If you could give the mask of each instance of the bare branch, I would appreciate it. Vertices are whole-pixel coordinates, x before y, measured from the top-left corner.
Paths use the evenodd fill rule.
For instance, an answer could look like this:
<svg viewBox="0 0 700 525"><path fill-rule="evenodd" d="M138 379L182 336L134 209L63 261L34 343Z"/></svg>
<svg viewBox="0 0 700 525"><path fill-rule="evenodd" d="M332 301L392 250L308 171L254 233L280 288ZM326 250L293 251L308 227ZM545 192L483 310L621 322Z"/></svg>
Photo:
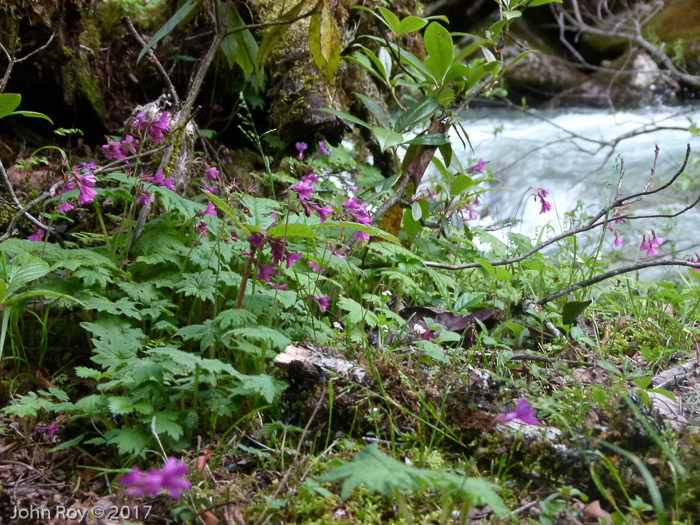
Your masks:
<svg viewBox="0 0 700 525"><path fill-rule="evenodd" d="M8 65L4 75L0 83L0 93L3 92L9 81L10 75L14 65L24 61L46 48L54 40L54 35L53 32L45 44L24 56L24 57L18 59L14 57L14 50L10 54L1 43L0 47L8 59Z"/></svg>
<svg viewBox="0 0 700 525"><path fill-rule="evenodd" d="M152 48L149 48L146 54L148 58L154 65L161 76L174 100L175 103L179 105L180 100L176 90L169 76L156 56ZM129 31L140 44L145 48L147 44L136 30L129 16L122 17L122 19Z"/></svg>

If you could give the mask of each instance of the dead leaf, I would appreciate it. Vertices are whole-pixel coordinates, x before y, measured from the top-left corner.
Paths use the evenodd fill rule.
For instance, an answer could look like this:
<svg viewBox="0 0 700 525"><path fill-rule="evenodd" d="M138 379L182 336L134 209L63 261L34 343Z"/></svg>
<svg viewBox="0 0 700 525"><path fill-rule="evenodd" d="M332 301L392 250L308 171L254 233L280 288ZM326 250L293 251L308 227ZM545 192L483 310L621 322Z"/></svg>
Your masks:
<svg viewBox="0 0 700 525"><path fill-rule="evenodd" d="M206 525L216 525L219 523L219 519L210 512L204 504L200 504L200 510L199 519Z"/></svg>
<svg viewBox="0 0 700 525"><path fill-rule="evenodd" d="M598 500L597 500L584 507L583 512L584 517L597 519L601 519L605 520L605 523L611 523L610 519L611 515L607 512L602 509Z"/></svg>

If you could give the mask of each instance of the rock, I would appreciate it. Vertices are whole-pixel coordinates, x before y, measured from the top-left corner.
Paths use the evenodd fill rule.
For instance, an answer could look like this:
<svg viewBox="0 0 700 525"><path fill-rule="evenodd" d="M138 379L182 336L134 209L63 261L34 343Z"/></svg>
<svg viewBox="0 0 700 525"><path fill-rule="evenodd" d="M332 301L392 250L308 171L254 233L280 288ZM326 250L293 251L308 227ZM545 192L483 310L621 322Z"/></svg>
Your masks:
<svg viewBox="0 0 700 525"><path fill-rule="evenodd" d="M676 103L676 94L680 89L679 84L662 72L651 57L639 49L632 49L614 61L603 61L601 66L607 69L592 74L583 82L554 97L547 106L551 108L578 105L597 107L636 107L652 105L667 105Z"/></svg>

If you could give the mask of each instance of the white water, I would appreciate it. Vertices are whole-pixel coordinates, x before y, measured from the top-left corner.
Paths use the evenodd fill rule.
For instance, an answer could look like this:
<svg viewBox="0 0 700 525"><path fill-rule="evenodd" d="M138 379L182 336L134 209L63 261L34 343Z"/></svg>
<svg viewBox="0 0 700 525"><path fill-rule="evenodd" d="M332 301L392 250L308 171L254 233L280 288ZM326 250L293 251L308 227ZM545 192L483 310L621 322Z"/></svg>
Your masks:
<svg viewBox="0 0 700 525"><path fill-rule="evenodd" d="M537 112L550 123L519 111L485 109L473 110L465 114L463 122L475 151L463 150L456 136L451 137L456 154L465 163L480 157L487 161L504 186L514 190L487 192L478 211L488 210L489 216L479 221L477 225L482 226L495 222L523 218L508 230L533 235L539 227L551 221L557 233L562 230L565 213L575 208L578 201L582 201L591 215L599 211L614 194L619 175L614 169L620 158L624 159L625 171L622 187L622 195L641 191L648 182L653 161L655 143L660 149L653 188L665 181L680 168L688 142L692 147L691 159L700 153L700 139L687 131L665 130L640 135L621 141L610 156L611 149L571 136L551 123L581 136L596 140L609 141L628 132L642 129L646 126L689 127L689 118L700 119L700 108L654 108L615 112L603 110L569 109ZM700 209L696 208L675 219L640 219L618 227L625 243L622 250L625 260L644 259L646 255L637 253L643 230L653 228L666 241L658 253L664 256L675 255L679 257L700 250L697 232L700 225ZM690 191L664 191L632 205L630 211L637 215L673 212L692 202L700 190ZM531 197L522 200L529 187L547 187L550 191L549 199L555 207L550 212L540 215L540 205ZM700 172L688 167L686 171L695 182L700 182ZM609 235L605 242L606 249L612 249L613 236Z"/></svg>

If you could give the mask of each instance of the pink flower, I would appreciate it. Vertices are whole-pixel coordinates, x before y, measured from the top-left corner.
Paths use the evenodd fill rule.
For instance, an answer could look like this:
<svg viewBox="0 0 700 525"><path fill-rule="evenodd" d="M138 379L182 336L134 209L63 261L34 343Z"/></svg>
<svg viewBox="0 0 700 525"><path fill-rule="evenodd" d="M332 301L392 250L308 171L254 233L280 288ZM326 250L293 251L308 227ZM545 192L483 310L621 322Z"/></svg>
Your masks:
<svg viewBox="0 0 700 525"><path fill-rule="evenodd" d="M317 297L311 294L311 298L318 303L320 308L322 312L326 310L330 303L330 298L327 294L321 297Z"/></svg>
<svg viewBox="0 0 700 525"><path fill-rule="evenodd" d="M619 236L619 232L615 231L614 232L615 238L614 242L614 246L617 247L619 247L623 245L623 241L622 240Z"/></svg>
<svg viewBox="0 0 700 525"><path fill-rule="evenodd" d="M136 147L139 143L139 139L134 139L132 135L127 135L121 142L121 146L122 152L136 154Z"/></svg>
<svg viewBox="0 0 700 525"><path fill-rule="evenodd" d="M155 497L162 489L168 491L172 498L177 499L181 498L182 492L190 489L191 483L185 478L188 469L186 463L179 461L170 456L161 470L153 468L147 473L142 473L138 467L134 467L129 474L119 478L120 483L127 486L127 494L131 497L138 497L148 494Z"/></svg>
<svg viewBox="0 0 700 525"><path fill-rule="evenodd" d="M358 198L349 199L342 205L350 216L351 220L352 220L361 224L371 224L371 218L365 208L367 203L359 203Z"/></svg>
<svg viewBox="0 0 700 525"><path fill-rule="evenodd" d="M298 196L300 200L310 200L314 191L313 187L309 183L304 181L300 181L299 183L291 186L290 189L297 192Z"/></svg>
<svg viewBox="0 0 700 525"><path fill-rule="evenodd" d="M646 251L646 255L650 257L658 255L656 248L660 247L664 243L663 238L657 237L653 229L652 228L650 237L647 241L647 232L643 233L642 241L640 245L640 251Z"/></svg>
<svg viewBox="0 0 700 525"><path fill-rule="evenodd" d="M304 182L306 182L310 184L318 184L319 180L318 179L313 171L311 171L306 175L305 175L300 179Z"/></svg>
<svg viewBox="0 0 700 525"><path fill-rule="evenodd" d="M316 262L312 261L309 261L308 263L314 273L319 273L319 266Z"/></svg>
<svg viewBox="0 0 700 525"><path fill-rule="evenodd" d="M47 434L48 436L52 436L57 433L60 429L60 428L57 422L55 422L50 425L45 426L41 426L39 425L35 426L35 431Z"/></svg>
<svg viewBox="0 0 700 525"><path fill-rule="evenodd" d="M357 234L356 238L357 242L369 241L370 237L370 235L369 234L365 232L359 231Z"/></svg>
<svg viewBox="0 0 700 525"><path fill-rule="evenodd" d="M126 155L122 152L121 147L121 142L115 142L108 139L108 144L102 146L103 153L107 159L112 160L118 160L125 159Z"/></svg>
<svg viewBox="0 0 700 525"><path fill-rule="evenodd" d="M309 204L319 215L321 223L324 223L327 219L328 216L332 215L334 211L332 206L328 205L321 207L314 203Z"/></svg>
<svg viewBox="0 0 700 525"><path fill-rule="evenodd" d="M145 191L145 187L143 183L141 185L141 189L139 197L136 200L136 204L146 206L150 205L153 201L149 193Z"/></svg>
<svg viewBox="0 0 700 525"><path fill-rule="evenodd" d="M486 162L482 159L480 158L477 163L477 164L468 168L467 172L471 174L478 173L483 173L483 171L486 166Z"/></svg>
<svg viewBox="0 0 700 525"><path fill-rule="evenodd" d="M293 266L296 262L296 261L300 259L302 255L301 253L291 253L288 251L286 251L286 268L288 269Z"/></svg>
<svg viewBox="0 0 700 525"><path fill-rule="evenodd" d="M463 222L465 222L468 220L473 220L478 218L478 214L475 212L470 204L466 204L465 208L467 212L468 210L469 215L469 219L467 219L463 217Z"/></svg>
<svg viewBox="0 0 700 525"><path fill-rule="evenodd" d="M255 249L260 248L261 245L265 238L265 234L258 232L251 234L247 239L247 240Z"/></svg>
<svg viewBox="0 0 700 525"><path fill-rule="evenodd" d="M205 183L207 182L202 181L201 183L202 189L210 193L216 193L218 190L218 188L214 186L209 186Z"/></svg>
<svg viewBox="0 0 700 525"><path fill-rule="evenodd" d="M210 166L209 167L206 163L204 164L205 168L205 176L207 181L210 181L217 180L219 175L219 172L216 167Z"/></svg>
<svg viewBox="0 0 700 525"><path fill-rule="evenodd" d="M66 201L62 203L58 210L58 213L65 213L74 209L75 208L67 199Z"/></svg>
<svg viewBox="0 0 700 525"><path fill-rule="evenodd" d="M552 209L552 204L544 199L549 194L549 190L543 187L539 187L535 196L535 200L540 199L541 203L541 207L540 214L547 212Z"/></svg>
<svg viewBox="0 0 700 525"><path fill-rule="evenodd" d="M695 259L691 258L693 257L691 256L690 260L696 263L700 264L700 254L696 252L695 255ZM691 268L693 271L700 274L700 268Z"/></svg>
<svg viewBox="0 0 700 525"><path fill-rule="evenodd" d="M156 185L160 187L165 187L174 191L176 189L174 185L172 176L165 180L162 169L159 169L157 173L153 176L145 179L145 181Z"/></svg>
<svg viewBox="0 0 700 525"><path fill-rule="evenodd" d="M42 229L38 228L35 225L33 228L33 234L30 235L27 239L28 241L35 242L41 242L47 233Z"/></svg>
<svg viewBox="0 0 700 525"><path fill-rule="evenodd" d="M346 255L344 255L336 251L333 251L333 256L337 257L341 259L346 259Z"/></svg>
<svg viewBox="0 0 700 525"><path fill-rule="evenodd" d="M283 258L285 254L285 244L284 240L280 239L275 239L270 241L271 254L273 259L273 264L278 264Z"/></svg>
<svg viewBox="0 0 700 525"><path fill-rule="evenodd" d="M318 143L319 147L319 151L325 155L329 155L329 152L324 141L319 141Z"/></svg>
<svg viewBox="0 0 700 525"><path fill-rule="evenodd" d="M208 230L206 221L202 220L195 224L195 232L203 237L208 237Z"/></svg>
<svg viewBox="0 0 700 525"><path fill-rule="evenodd" d="M83 175L74 175L74 179L79 191L79 196L78 201L80 205L85 205L92 202L97 194L93 188L95 185L95 177L93 173L86 173Z"/></svg>
<svg viewBox="0 0 700 525"><path fill-rule="evenodd" d="M307 144L303 142L297 142L295 146L298 152L298 158L300 161L303 160L304 155L304 151L308 148Z"/></svg>
<svg viewBox="0 0 700 525"><path fill-rule="evenodd" d="M215 208L212 202L211 201L207 201L207 206L205 210L196 214L196 216L200 216L209 215L216 217L216 213Z"/></svg>
<svg viewBox="0 0 700 525"><path fill-rule="evenodd" d="M518 419L527 424L538 425L538 420L534 417L536 412L527 399L520 399L518 403L515 411L500 414L493 420L497 423L504 423L514 419Z"/></svg>
<svg viewBox="0 0 700 525"><path fill-rule="evenodd" d="M163 111L159 117L154 121L150 123L149 135L154 144L158 145L160 141L164 138L164 133L170 130L170 120L167 111Z"/></svg>
<svg viewBox="0 0 700 525"><path fill-rule="evenodd" d="M273 264L263 265L258 265L259 272L256 278L261 281L270 282L271 276L277 274Z"/></svg>

